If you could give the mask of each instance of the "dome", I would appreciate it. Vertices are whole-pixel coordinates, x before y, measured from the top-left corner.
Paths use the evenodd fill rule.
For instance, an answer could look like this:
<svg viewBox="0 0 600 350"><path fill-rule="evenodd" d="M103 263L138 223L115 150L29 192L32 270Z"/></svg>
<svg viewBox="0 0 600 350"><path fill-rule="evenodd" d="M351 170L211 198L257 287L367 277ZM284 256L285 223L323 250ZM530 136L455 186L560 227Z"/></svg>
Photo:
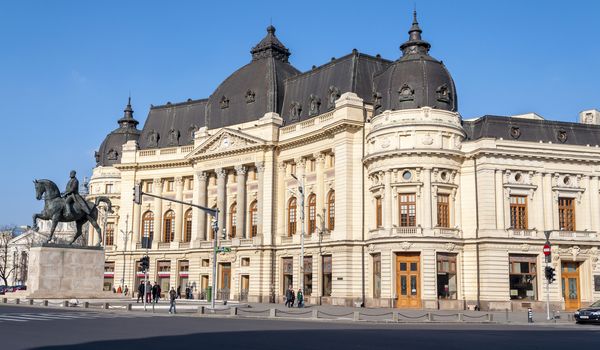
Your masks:
<svg viewBox="0 0 600 350"><path fill-rule="evenodd" d="M120 162L122 153L122 146L127 142L131 140L138 140L140 135L141 131L137 129L138 121L133 118L133 112L129 98L128 103L124 111L124 116L118 120L119 127L107 135L95 155L97 166L109 166Z"/></svg>
<svg viewBox="0 0 600 350"><path fill-rule="evenodd" d="M444 64L429 55L430 44L420 38L422 31L418 24L415 10L413 24L409 31L409 40L399 46L403 54L401 58L396 61L385 70L375 77L374 82L375 89L374 94L374 101L375 115L387 110L414 109L414 108L429 107L456 112L458 107L456 90L453 79Z"/></svg>
<svg viewBox="0 0 600 350"><path fill-rule="evenodd" d="M301 72L288 63L290 52L278 39L275 35L275 28L271 25L267 30L267 35L251 50L252 61L235 72L224 81L219 86L209 98L208 105L209 125L210 129L257 120L269 112L280 113L284 95L284 80Z"/></svg>

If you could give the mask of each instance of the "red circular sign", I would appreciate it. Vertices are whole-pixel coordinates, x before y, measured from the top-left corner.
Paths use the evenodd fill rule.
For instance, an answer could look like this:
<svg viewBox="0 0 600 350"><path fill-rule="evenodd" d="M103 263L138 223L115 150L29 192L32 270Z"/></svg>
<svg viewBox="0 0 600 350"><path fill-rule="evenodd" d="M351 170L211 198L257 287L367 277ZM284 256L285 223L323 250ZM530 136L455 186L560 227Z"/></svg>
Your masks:
<svg viewBox="0 0 600 350"><path fill-rule="evenodd" d="M543 252L546 256L550 255L551 251L551 249L549 245L547 244L545 244L543 248Z"/></svg>

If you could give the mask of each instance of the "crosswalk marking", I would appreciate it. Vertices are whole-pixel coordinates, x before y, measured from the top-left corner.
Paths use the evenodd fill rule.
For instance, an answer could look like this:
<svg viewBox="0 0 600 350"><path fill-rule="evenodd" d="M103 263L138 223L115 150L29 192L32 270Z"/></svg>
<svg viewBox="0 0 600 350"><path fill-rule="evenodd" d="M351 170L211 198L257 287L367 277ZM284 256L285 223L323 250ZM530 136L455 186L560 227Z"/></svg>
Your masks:
<svg viewBox="0 0 600 350"><path fill-rule="evenodd" d="M94 312L71 312L69 313L18 313L0 314L0 323L7 322L18 322L41 321L73 320L78 319L87 319L110 318L126 318L147 317L151 315L137 314L102 313Z"/></svg>

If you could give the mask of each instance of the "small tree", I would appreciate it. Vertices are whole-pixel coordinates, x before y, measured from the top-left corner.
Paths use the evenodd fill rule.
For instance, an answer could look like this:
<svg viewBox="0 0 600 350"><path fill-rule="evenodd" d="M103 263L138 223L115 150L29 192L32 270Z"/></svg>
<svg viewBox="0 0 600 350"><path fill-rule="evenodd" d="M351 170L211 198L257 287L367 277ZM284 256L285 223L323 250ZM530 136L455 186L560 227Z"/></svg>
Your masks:
<svg viewBox="0 0 600 350"><path fill-rule="evenodd" d="M8 285L8 280L11 275L18 267L18 260L11 264L10 261L11 257L9 243L15 236L16 232L16 227L5 227L0 229L0 279L3 279L4 285Z"/></svg>

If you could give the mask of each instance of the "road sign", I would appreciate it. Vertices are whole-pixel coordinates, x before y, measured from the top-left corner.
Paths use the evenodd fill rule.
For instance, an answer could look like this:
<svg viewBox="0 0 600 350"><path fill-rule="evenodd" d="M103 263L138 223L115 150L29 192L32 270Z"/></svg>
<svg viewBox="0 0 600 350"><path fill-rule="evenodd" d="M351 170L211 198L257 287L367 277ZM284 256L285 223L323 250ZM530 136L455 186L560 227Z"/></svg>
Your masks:
<svg viewBox="0 0 600 350"><path fill-rule="evenodd" d="M551 253L551 248L549 244L545 244L543 248L543 252L545 256L549 256Z"/></svg>

